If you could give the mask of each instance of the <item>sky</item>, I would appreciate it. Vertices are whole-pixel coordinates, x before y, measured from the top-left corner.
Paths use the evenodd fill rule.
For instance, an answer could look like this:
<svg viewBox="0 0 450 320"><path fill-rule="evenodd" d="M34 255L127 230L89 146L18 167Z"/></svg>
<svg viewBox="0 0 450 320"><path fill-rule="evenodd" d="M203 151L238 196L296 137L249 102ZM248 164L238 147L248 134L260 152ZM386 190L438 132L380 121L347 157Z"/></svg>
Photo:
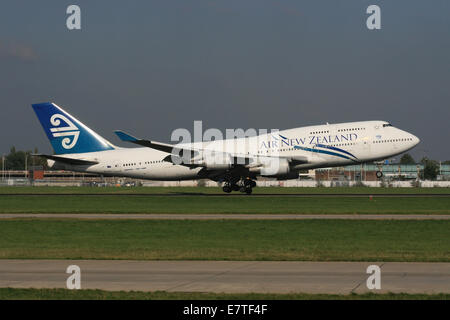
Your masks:
<svg viewBox="0 0 450 320"><path fill-rule="evenodd" d="M450 160L450 0L405 0L387 1L365 0L328 1L320 0L237 0L85 1L43 0L37 1L3 0L0 15L0 154L7 154L11 146L24 150L37 148L44 153L52 153L51 147L31 107L32 103L51 101L59 105L114 144L132 147L119 141L112 131L122 129L142 138L169 142L173 129L184 128L192 130L194 120L203 120L203 128L251 128L284 129L318 124L368 120L384 120L419 137L422 141L411 153L417 160L425 156L438 160ZM81 7L81 30L68 30L66 26L66 9L71 3ZM367 6L377 4L381 10L381 30L369 30L366 26Z"/></svg>

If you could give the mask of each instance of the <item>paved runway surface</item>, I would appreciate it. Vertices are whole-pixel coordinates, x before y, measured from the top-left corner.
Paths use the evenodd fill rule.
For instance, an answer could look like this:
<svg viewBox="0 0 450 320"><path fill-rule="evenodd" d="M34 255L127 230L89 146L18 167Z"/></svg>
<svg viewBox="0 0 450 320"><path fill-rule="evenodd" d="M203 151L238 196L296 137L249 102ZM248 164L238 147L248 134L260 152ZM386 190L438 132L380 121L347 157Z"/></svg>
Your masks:
<svg viewBox="0 0 450 320"><path fill-rule="evenodd" d="M0 197L17 196L33 196L37 197L42 196L99 196L109 196L113 197L117 196L128 197L183 197L189 196L220 197L248 197L249 195L241 193L234 193L230 194L224 193L214 193L210 194L208 193L184 192L162 193L99 193L92 193L8 193L0 194ZM399 194L387 193L383 194L369 193L365 194L335 193L325 193L321 194L317 193L301 193L297 194L287 193L272 193L263 194L253 193L250 197L329 197L342 197L346 198L359 197L410 197L450 197L450 193L443 194L445 193L428 194L424 193L410 194Z"/></svg>
<svg viewBox="0 0 450 320"><path fill-rule="evenodd" d="M64 273L69 265L78 265L81 269L81 287L87 289L120 290L197 292L238 293L258 292L285 293L293 292L347 294L352 292L361 293L371 291L367 288L366 281L369 276L366 272L368 266L374 264L381 266L381 289L375 292L434 293L450 293L450 263L411 263L327 262L209 261L104 261L94 260L85 261L45 260L0 260L0 287L30 288L65 288L69 274Z"/></svg>
<svg viewBox="0 0 450 320"><path fill-rule="evenodd" d="M409 214L345 214L98 214L94 213L90 214L44 214L22 213L10 214L0 214L0 219L33 218L42 218L47 219L51 218L90 219L135 219L150 220L154 219L177 220L220 220L224 219L228 220L232 219L243 220L302 220L315 219L322 220L339 219L362 220L450 220L450 215L431 215Z"/></svg>

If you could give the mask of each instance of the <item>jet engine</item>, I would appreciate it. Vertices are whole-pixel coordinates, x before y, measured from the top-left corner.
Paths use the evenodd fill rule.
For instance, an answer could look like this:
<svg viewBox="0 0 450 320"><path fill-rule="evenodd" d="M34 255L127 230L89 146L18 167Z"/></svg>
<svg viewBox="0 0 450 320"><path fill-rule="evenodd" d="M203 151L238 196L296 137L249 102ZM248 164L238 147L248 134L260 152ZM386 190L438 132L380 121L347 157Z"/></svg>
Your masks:
<svg viewBox="0 0 450 320"><path fill-rule="evenodd" d="M233 160L229 154L220 152L206 151L195 157L190 160L190 163L196 165L204 167L208 169L216 169L214 170L229 169L233 164Z"/></svg>
<svg viewBox="0 0 450 320"><path fill-rule="evenodd" d="M266 157L262 158L258 158L258 160L249 165L249 171L256 173L262 176L275 177L289 175L290 171L289 161L284 158L277 158Z"/></svg>

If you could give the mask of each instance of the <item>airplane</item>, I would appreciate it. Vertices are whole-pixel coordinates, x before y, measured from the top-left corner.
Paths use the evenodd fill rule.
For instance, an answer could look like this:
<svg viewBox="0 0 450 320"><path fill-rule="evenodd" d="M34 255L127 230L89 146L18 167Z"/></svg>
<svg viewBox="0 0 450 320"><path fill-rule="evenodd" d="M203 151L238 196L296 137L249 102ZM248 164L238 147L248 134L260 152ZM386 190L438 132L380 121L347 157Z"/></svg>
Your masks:
<svg viewBox="0 0 450 320"><path fill-rule="evenodd" d="M227 193L234 191L251 194L258 177L269 177L281 180L298 178L300 170L341 166L378 161L400 154L413 148L420 142L419 138L384 121L366 121L318 125L295 128L248 137L179 144L170 144L137 138L123 131L114 131L120 140L138 145L134 148L123 148L112 144L53 102L31 104L54 150L54 154L35 154L46 159L51 169L93 173L105 176L126 177L140 179L170 181L210 179L221 183L223 191ZM377 177L381 178L383 172L377 171Z"/></svg>

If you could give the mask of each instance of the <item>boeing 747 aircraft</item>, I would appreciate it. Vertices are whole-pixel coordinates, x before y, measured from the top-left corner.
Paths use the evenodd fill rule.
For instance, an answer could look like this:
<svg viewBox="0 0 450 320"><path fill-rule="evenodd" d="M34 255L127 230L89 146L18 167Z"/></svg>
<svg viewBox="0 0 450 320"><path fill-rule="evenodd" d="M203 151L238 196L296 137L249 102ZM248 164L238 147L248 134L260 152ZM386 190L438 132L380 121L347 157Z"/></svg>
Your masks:
<svg viewBox="0 0 450 320"><path fill-rule="evenodd" d="M417 137L410 133L397 128L385 121L367 121L320 125L294 128L252 137L174 145L136 138L122 131L115 132L120 139L141 146L137 148L122 148L112 144L55 104L49 102L32 105L54 150L54 155L41 154L37 155L46 158L51 168L70 171L94 173L108 176L127 177L152 180L182 180L209 179L223 183L223 192L239 191L249 194L256 185L255 180L260 176L271 177L279 179L297 179L301 170L315 168L334 167L382 160L404 152L416 146L420 141ZM381 171L376 174L381 177Z"/></svg>

